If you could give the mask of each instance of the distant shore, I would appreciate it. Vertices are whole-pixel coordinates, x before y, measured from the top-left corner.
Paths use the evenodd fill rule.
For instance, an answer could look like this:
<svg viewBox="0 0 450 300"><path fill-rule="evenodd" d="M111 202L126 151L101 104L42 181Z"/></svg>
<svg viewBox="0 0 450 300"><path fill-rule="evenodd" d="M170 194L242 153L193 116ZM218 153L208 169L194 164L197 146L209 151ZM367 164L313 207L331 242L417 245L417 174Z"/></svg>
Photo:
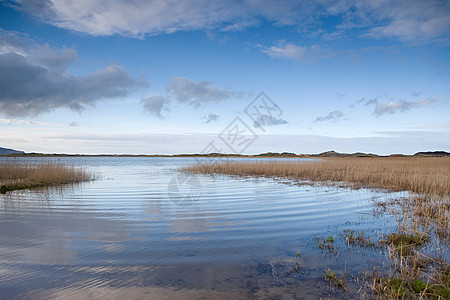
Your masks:
<svg viewBox="0 0 450 300"><path fill-rule="evenodd" d="M290 152L281 152L283 153L269 152L249 155L239 154L213 153L204 154L200 153L190 154L175 154L171 155L161 154L76 154L54 153L51 154L47 153L17 153L0 155L0 157L225 157L272 158L310 158L333 157L390 157L443 157L450 156L450 152L442 151L434 151L418 152L412 155L402 154L379 155L375 154L358 152L354 153L340 153L332 150L316 154L298 154Z"/></svg>

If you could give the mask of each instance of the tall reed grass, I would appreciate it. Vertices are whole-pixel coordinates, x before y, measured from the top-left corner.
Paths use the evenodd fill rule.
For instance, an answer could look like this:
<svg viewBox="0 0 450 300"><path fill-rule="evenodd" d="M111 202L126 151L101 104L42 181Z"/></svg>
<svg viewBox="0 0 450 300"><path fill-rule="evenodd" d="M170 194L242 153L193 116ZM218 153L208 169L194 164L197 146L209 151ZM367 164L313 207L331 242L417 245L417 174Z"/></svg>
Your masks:
<svg viewBox="0 0 450 300"><path fill-rule="evenodd" d="M73 166L69 166L59 163L57 164L53 163L46 162L38 164L12 163L0 163L0 193L5 193L14 190L38 187L44 187L55 186L72 183L80 183L80 182L93 180L94 176L81 168Z"/></svg>
<svg viewBox="0 0 450 300"><path fill-rule="evenodd" d="M222 174L244 176L261 176L294 179L304 183L317 182L328 184L336 184L354 188L369 188L384 189L388 191L406 191L410 194L401 201L402 215L407 216L408 223L405 227L414 228L420 227L426 230L432 229L442 239L450 243L450 158L444 157L387 157L383 158L326 158L321 160L305 161L274 161L238 162L234 161L214 164L204 164L189 166L184 171L196 173L213 174Z"/></svg>

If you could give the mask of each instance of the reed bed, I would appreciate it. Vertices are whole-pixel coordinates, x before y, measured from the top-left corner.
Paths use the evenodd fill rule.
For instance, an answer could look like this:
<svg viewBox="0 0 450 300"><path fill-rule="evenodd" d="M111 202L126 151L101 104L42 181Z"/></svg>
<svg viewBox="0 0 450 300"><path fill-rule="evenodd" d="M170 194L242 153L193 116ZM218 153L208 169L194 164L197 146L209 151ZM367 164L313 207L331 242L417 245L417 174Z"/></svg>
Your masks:
<svg viewBox="0 0 450 300"><path fill-rule="evenodd" d="M450 242L450 158L444 157L386 157L382 158L327 158L319 160L303 161L272 161L238 162L234 161L214 164L204 164L189 166L183 170L194 173L235 175L242 176L259 176L294 179L302 183L320 182L326 184L334 184L354 188L366 188L383 189L389 191L406 191L410 194L400 201L401 213L409 222L408 226L416 228L421 227L427 230L432 227L443 240Z"/></svg>
<svg viewBox="0 0 450 300"><path fill-rule="evenodd" d="M4 193L15 190L42 187L59 186L59 185L79 183L95 179L93 175L85 171L81 168L73 166L69 166L62 164L45 162L38 164L12 163L4 163L0 164L0 193Z"/></svg>

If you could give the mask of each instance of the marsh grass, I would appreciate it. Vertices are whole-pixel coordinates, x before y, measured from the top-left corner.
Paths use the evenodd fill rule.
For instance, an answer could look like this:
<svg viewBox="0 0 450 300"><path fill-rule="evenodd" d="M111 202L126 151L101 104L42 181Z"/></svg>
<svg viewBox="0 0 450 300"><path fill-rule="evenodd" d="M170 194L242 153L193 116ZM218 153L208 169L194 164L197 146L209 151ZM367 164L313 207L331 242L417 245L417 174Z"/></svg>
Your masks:
<svg viewBox="0 0 450 300"><path fill-rule="evenodd" d="M328 268L327 270L324 270L324 279L330 283L330 284L342 289L347 292L348 291L347 286L346 274L342 274L340 275L334 271L333 271Z"/></svg>
<svg viewBox="0 0 450 300"><path fill-rule="evenodd" d="M436 195L441 197L450 195L450 158L443 157L435 158L422 157L418 158L414 157L398 158L385 157L383 158L328 158L312 161L268 161L246 162L227 162L223 163L194 165L183 169L189 172L211 174L222 174L248 176L282 177L306 181L319 182L338 182L356 188L365 187L386 189L392 191L408 191L418 194Z"/></svg>
<svg viewBox="0 0 450 300"><path fill-rule="evenodd" d="M10 163L0 163L0 193L4 193L15 190L42 187L58 186L66 184L73 184L93 180L95 176L80 168L73 166L69 166L62 164L57 164L45 162L38 164Z"/></svg>

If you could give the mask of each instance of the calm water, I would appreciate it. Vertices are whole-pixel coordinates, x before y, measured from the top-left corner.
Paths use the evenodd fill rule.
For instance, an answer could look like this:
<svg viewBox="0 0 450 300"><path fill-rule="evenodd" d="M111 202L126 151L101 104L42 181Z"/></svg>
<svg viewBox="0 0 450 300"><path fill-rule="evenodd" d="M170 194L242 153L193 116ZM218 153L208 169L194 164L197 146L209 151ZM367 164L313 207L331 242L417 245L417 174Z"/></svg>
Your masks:
<svg viewBox="0 0 450 300"><path fill-rule="evenodd" d="M333 294L321 284L324 268L346 268L347 272L356 272L367 269L369 257L355 254L354 250L344 250L339 256L322 254L315 245L315 236L336 236L345 228L365 229L386 226L386 220L372 217L373 200L388 196L362 190L357 191L326 187L300 186L271 179L244 179L222 176L188 176L177 172L177 168L194 163L195 159L177 158L52 158L51 160L79 166L98 174L99 179L91 183L48 190L18 191L0 197L0 299L98 299L255 298L332 298ZM289 269L297 263L301 266L301 273L289 274ZM36 162L43 159L21 159L20 161ZM377 255L375 249L371 259Z"/></svg>

